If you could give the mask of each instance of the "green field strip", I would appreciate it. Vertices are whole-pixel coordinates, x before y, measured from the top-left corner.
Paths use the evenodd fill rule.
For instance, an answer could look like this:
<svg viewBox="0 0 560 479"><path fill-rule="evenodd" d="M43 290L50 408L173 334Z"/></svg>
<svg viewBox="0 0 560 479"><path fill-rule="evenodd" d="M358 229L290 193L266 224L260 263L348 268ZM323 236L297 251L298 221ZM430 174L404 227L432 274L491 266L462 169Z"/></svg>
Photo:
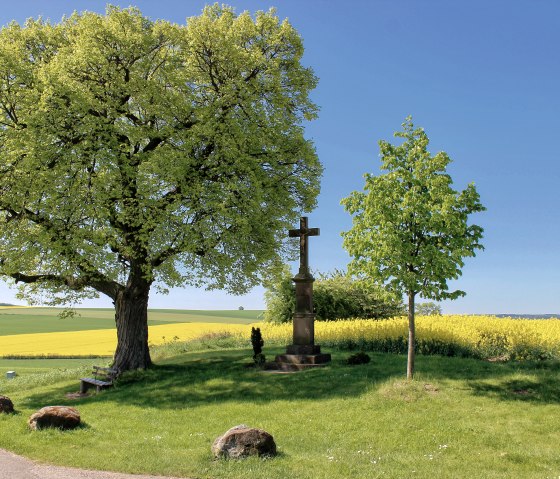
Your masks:
<svg viewBox="0 0 560 479"><path fill-rule="evenodd" d="M96 364L100 362L100 358L86 359L82 358L74 359L63 358L49 359L42 358L38 359L6 359L0 358L0 373L4 379L6 370L14 370L19 374L24 373L46 371L56 368L72 369L84 366Z"/></svg>
<svg viewBox="0 0 560 479"><path fill-rule="evenodd" d="M109 329L114 327L114 316L110 318L79 317L69 318L59 318L54 312L52 315L38 314L30 314L28 309L28 314L24 315L14 315L0 311L0 336L40 333L76 331ZM158 325L169 324L169 321L149 320L149 325Z"/></svg>
<svg viewBox="0 0 560 479"><path fill-rule="evenodd" d="M29 316L45 316L58 318L60 312L65 310L62 308L34 307L27 308L0 308L0 315ZM77 308L73 310L82 318L109 319L114 320L115 313L114 309L106 308L95 309L93 308Z"/></svg>
<svg viewBox="0 0 560 479"><path fill-rule="evenodd" d="M149 309L149 315L157 315L157 318L162 320L166 317L173 315L203 317L210 317L214 319L222 319L218 322L227 322L223 320L227 317L229 323L249 324L258 321L262 318L263 310L192 310L170 309ZM206 318L203 322L209 322ZM231 319L235 319L237 321L231 321Z"/></svg>
<svg viewBox="0 0 560 479"><path fill-rule="evenodd" d="M260 320L259 316L262 311L256 311L250 312L242 311L238 312L246 314L234 314L238 311L224 311L180 310L149 310L148 315L150 319L156 319L159 321L172 323L183 322L204 322L230 324L250 324Z"/></svg>
<svg viewBox="0 0 560 479"><path fill-rule="evenodd" d="M0 310L0 336L23 334L109 329L114 327L114 309L76 309L77 316L70 318L61 318L57 315L63 310L59 308L9 308ZM220 310L209 311L201 310L154 309L148 311L149 325L158 325L187 322L200 322L230 324L248 324L258 321L262 315L262 310L252 310L234 311Z"/></svg>

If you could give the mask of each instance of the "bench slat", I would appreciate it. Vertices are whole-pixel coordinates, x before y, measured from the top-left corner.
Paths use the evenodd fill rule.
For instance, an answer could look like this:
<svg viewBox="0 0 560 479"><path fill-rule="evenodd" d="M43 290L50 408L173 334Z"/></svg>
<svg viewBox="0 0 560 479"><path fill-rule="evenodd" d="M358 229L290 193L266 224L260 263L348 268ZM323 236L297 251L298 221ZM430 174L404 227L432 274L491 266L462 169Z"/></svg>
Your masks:
<svg viewBox="0 0 560 479"><path fill-rule="evenodd" d="M98 385L102 385L100 386L107 385L112 385L112 382L100 380L93 378L80 378L81 381L84 381L91 384Z"/></svg>
<svg viewBox="0 0 560 479"><path fill-rule="evenodd" d="M113 385L113 381L117 378L119 371L115 369L97 366L92 366L94 377L80 378L81 383L80 392L85 394L89 388L89 385L94 385L99 393L102 387L109 387Z"/></svg>

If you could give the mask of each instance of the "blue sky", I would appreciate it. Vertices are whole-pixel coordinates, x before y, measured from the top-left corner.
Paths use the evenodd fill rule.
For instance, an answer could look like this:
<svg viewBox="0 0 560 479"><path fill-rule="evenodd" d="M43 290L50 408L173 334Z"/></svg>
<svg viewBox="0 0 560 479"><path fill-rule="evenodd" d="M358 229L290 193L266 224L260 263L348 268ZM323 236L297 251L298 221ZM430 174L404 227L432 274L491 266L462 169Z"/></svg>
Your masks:
<svg viewBox="0 0 560 479"><path fill-rule="evenodd" d="M560 2L553 0L473 0L458 2L427 0L277 0L231 2L238 12L264 10L275 5L279 17L289 19L303 37L305 47L304 64L313 68L320 81L312 97L321 109L319 118L306 126L307 136L313 140L325 168L318 208L310 214L310 226L321 228L321 237L311 239L311 267L322 272L344 268L350 259L342 248L340 232L349 229L352 220L338 203L353 190L362 190L364 172L379 173L378 139L390 140L407 115L413 115L415 125L424 127L431 141L430 152L446 151L454 162L448 167L457 189L463 189L470 181L475 183L487 212L473 216L472 221L485 227L484 250L466 261L462 277L450 285L468 292L465 298L441 303L445 313L560 313L559 194L560 189L559 132L560 97L559 88ZM264 308L263 290L258 288L244 298L189 289L173 290L169 296L151 295L150 307L199 309ZM40 15L54 21L75 10L105 11L105 1L21 0L2 4L0 25ZM184 23L186 17L200 14L205 1L160 0L112 3L125 7L133 2L146 16ZM14 292L0 282L0 301L15 302ZM104 299L83 305L111 307L110 301Z"/></svg>

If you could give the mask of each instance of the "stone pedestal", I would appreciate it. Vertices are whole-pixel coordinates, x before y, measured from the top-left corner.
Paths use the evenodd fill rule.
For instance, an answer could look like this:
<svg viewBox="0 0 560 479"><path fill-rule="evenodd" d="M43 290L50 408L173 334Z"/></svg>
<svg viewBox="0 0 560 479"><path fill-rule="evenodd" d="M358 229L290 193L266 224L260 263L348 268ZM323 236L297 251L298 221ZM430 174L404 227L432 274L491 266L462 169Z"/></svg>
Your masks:
<svg viewBox="0 0 560 479"><path fill-rule="evenodd" d="M293 316L293 344L286 347L286 354L276 355L275 362L279 370L286 371L295 371L326 366L331 360L331 354L321 353L321 349L319 345L314 345L314 323L315 315L312 311L312 296L304 293L310 292L314 279L310 276L303 278L295 276L294 280L296 284L296 308L307 312L296 312Z"/></svg>
<svg viewBox="0 0 560 479"><path fill-rule="evenodd" d="M331 354L321 354L320 346L314 344L314 323L315 315L313 311L313 287L314 277L309 273L308 258L308 245L307 240L308 236L318 236L320 232L318 228L308 228L307 217L301 217L300 222L300 228L289 231L289 237L300 237L300 266L298 274L293 279L295 286L295 311L293 317L293 344L287 347L286 353L276 356L275 365L279 370L288 371L293 371L324 366L331 361Z"/></svg>
<svg viewBox="0 0 560 479"><path fill-rule="evenodd" d="M296 371L326 366L331 360L331 354L318 353L316 354L285 354L277 355L275 359L276 364L279 370L286 371ZM316 347L320 350L319 346Z"/></svg>
<svg viewBox="0 0 560 479"><path fill-rule="evenodd" d="M293 316L293 346L308 346L314 344L314 322L315 314L311 313L295 313Z"/></svg>

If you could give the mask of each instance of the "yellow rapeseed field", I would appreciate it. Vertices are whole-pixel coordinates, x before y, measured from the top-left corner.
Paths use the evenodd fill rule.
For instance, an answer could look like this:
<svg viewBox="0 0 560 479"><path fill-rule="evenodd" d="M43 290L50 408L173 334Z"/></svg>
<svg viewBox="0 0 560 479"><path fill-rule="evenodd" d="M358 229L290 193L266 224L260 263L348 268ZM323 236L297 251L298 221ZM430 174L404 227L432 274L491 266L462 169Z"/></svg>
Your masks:
<svg viewBox="0 0 560 479"><path fill-rule="evenodd" d="M112 356L116 348L117 339L115 329L25 334L0 336L0 356L15 355L29 356L50 355L87 356L91 355ZM216 323L172 323L174 324L149 326L149 343L155 345L174 340L176 338L183 341L193 339L208 334L226 330L235 333L242 333L250 336L250 326L239 324L231 324L227 325Z"/></svg>
<svg viewBox="0 0 560 479"><path fill-rule="evenodd" d="M534 355L544 354L560 358L560 319L548 319L538 320L503 318L487 316L444 315L446 316L420 316L416 318L416 339L424 352L438 352L462 349L463 353L483 356L502 355L514 356L520 359ZM318 344L338 346L353 345L359 347L363 346L375 349L384 345L388 351L392 349L386 344L408 337L408 319L403 317L380 321L364 320L359 319L343 321L315 322L315 337ZM279 339L287 344L291 342L292 326L288 324L268 324L260 325L264 339Z"/></svg>
<svg viewBox="0 0 560 479"><path fill-rule="evenodd" d="M522 359L533 354L560 357L560 319L527 320L486 316L467 316L448 315L444 316L417 316L417 338L421 351L426 353L448 351L455 355L459 351L483 357L504 354ZM72 356L87 355L112 355L116 347L116 331L112 329L87 331L44 333L0 336L0 356L13 355L68 355ZM353 320L314 323L316 342L327 346L344 348L350 346L399 351L386 345L402 345L408 334L408 325L406 317L379 321L357 319ZM149 344L156 345L175 340L184 341L215 333L229 333L243 339L249 344L251 325L210 323L199 322L149 326ZM292 324L255 323L261 330L266 345L286 345L292 342Z"/></svg>

